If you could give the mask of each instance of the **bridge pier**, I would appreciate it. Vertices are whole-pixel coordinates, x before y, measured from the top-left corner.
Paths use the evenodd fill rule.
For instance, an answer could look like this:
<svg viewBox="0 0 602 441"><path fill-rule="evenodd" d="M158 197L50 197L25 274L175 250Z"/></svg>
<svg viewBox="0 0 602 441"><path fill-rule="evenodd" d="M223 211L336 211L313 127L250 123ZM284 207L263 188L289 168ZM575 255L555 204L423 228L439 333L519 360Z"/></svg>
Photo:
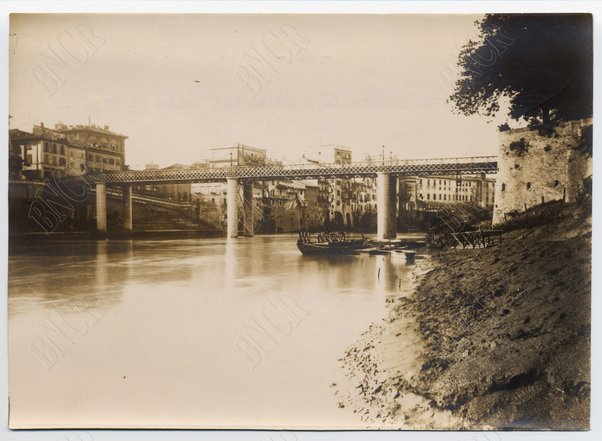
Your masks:
<svg viewBox="0 0 602 441"><path fill-rule="evenodd" d="M106 201L106 184L100 182L96 184L96 225L97 231L102 232L107 232L107 224Z"/></svg>
<svg viewBox="0 0 602 441"><path fill-rule="evenodd" d="M397 191L397 177L389 173L381 172L377 172L377 240L382 241L396 238L396 213Z"/></svg>
<svg viewBox="0 0 602 441"><path fill-rule="evenodd" d="M227 238L238 238L238 182L237 178L227 178L227 192L226 196L227 212Z"/></svg>
<svg viewBox="0 0 602 441"><path fill-rule="evenodd" d="M123 229L126 231L132 231L133 227L132 197L132 188L131 184L125 184L122 186L123 202Z"/></svg>
<svg viewBox="0 0 602 441"><path fill-rule="evenodd" d="M244 221L244 234L248 236L254 236L254 216L253 209L254 211L253 190L253 181L249 179L244 181L243 186L243 199Z"/></svg>

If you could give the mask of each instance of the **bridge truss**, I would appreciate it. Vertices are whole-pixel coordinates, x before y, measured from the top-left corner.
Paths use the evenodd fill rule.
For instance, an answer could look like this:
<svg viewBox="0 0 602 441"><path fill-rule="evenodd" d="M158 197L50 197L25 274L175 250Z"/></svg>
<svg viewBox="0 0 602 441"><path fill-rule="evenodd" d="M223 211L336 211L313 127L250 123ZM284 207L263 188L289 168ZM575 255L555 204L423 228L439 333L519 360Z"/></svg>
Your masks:
<svg viewBox="0 0 602 441"><path fill-rule="evenodd" d="M338 178L373 177L382 172L388 173L399 176L436 176L487 173L485 174L497 173L497 157L492 156L476 157L444 158L432 159L396 160L373 162L357 162L349 164L324 163L318 164L267 165L261 166L236 166L217 168L197 168L150 170L136 171L132 170L97 173L90 175L95 182L110 184L147 184L205 182L219 182L231 178L259 180Z"/></svg>

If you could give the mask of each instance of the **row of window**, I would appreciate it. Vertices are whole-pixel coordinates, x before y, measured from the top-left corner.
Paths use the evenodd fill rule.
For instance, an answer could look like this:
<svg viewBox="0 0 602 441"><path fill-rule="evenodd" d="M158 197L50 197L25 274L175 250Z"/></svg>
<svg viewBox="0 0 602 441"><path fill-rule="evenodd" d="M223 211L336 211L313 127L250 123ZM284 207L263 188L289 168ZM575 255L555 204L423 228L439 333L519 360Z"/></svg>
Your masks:
<svg viewBox="0 0 602 441"><path fill-rule="evenodd" d="M50 144L48 142L44 142L43 149L44 153L65 155L65 145L58 145L54 143ZM112 165L120 166L120 160L118 159L104 157L101 155L90 154L89 157L90 161ZM79 155L76 155L77 151L71 150L69 152L69 157L73 158L78 156L82 158L86 155L81 150ZM57 165L57 161L54 157L50 157L49 163Z"/></svg>
<svg viewBox="0 0 602 441"><path fill-rule="evenodd" d="M451 187L454 181L443 179L427 179L427 188L433 187L435 189L438 184L440 191L442 186L445 187ZM463 181L458 184L456 180L456 187L460 186L463 187L475 187L477 182L467 181ZM420 179L420 186L423 187L423 179ZM491 184L493 183L488 183Z"/></svg>
<svg viewBox="0 0 602 441"><path fill-rule="evenodd" d="M51 153L55 154L60 153L58 154L64 155L65 153L65 146L63 145L56 146L58 145L54 143L50 144L48 142L44 142L44 144L43 149L44 153Z"/></svg>
<svg viewBox="0 0 602 441"><path fill-rule="evenodd" d="M467 202L475 200L473 196L463 195L449 195L449 199L447 194L432 194L432 200L431 198L431 194L427 193L426 195L426 199L430 201L430 200L437 201L435 200L444 201L463 201ZM422 198L423 196L421 193L420 197Z"/></svg>

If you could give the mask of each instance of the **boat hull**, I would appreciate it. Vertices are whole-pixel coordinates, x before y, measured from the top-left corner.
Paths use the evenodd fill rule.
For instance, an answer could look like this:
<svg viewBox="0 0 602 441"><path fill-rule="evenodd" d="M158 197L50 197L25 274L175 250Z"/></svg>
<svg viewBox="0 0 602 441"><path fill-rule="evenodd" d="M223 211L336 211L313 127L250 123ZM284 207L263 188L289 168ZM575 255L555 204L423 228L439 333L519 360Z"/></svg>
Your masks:
<svg viewBox="0 0 602 441"><path fill-rule="evenodd" d="M362 245L360 245L353 243L348 244L346 243L302 243L298 242L297 246L303 255L320 256L329 256L352 255L360 254L355 250Z"/></svg>

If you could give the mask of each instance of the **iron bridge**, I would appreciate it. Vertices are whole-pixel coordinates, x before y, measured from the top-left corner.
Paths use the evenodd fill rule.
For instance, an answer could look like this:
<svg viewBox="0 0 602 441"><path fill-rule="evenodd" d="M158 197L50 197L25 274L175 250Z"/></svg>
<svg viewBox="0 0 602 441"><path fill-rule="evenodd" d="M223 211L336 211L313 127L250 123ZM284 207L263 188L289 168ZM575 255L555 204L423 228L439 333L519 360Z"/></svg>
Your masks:
<svg viewBox="0 0 602 441"><path fill-rule="evenodd" d="M259 180L337 178L374 177L380 172L390 173L397 176L434 176L472 174L484 173L489 174L496 173L498 169L496 156L471 157L379 161L365 162L356 162L348 164L329 163L311 164L293 164L279 165L275 164L260 166L235 166L216 168L201 168L146 170L138 171L132 170L96 173L91 174L92 179L98 183L114 184L165 183L217 182L232 178Z"/></svg>

